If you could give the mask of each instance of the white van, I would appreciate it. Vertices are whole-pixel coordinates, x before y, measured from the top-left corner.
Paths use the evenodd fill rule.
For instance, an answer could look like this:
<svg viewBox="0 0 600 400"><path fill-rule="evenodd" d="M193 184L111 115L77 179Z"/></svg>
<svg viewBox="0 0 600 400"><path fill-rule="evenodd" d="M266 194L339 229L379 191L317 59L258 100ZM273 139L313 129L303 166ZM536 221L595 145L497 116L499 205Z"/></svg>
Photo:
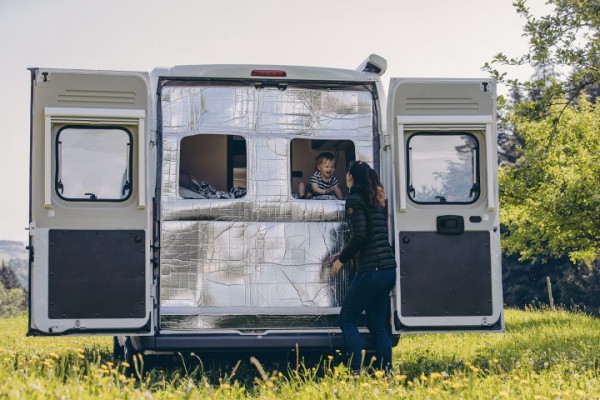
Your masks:
<svg viewBox="0 0 600 400"><path fill-rule="evenodd" d="M343 200L332 197L304 199L297 195L299 183L308 181L315 169L315 157L326 151L336 156L336 175L345 194L345 169L352 160L366 161L378 171L388 196L390 245L394 247L399 270L396 287L390 295L390 331L396 343L403 333L441 331L504 331L501 276L496 147L495 81L484 79L391 78L387 101L380 82L387 61L373 54L356 70L290 66L199 65L157 69L150 73L32 68L30 220L30 308L29 335L109 335L118 337L117 348L148 354L179 351L322 350L342 348L344 342L336 320L354 270L351 264L334 278L328 259L342 248L348 239ZM363 323L366 346L373 346Z"/></svg>

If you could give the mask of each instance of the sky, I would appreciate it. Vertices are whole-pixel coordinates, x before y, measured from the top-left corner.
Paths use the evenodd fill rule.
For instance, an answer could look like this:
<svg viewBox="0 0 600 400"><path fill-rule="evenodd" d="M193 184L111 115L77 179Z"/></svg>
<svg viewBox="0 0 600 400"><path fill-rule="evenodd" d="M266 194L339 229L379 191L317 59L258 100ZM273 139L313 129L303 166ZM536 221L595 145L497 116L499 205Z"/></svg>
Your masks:
<svg viewBox="0 0 600 400"><path fill-rule="evenodd" d="M302 65L354 69L372 52L387 59L388 69L383 78L386 87L390 77L487 77L480 68L500 51L512 57L523 54L529 45L522 35L523 19L516 13L511 0L382 0L373 2L352 0L64 0L0 0L0 81L3 91L0 102L3 123L0 132L0 240L27 241L29 183L29 137L30 67L54 68L150 71L154 68L188 64L261 64ZM532 8L543 7L543 0L530 0Z"/></svg>

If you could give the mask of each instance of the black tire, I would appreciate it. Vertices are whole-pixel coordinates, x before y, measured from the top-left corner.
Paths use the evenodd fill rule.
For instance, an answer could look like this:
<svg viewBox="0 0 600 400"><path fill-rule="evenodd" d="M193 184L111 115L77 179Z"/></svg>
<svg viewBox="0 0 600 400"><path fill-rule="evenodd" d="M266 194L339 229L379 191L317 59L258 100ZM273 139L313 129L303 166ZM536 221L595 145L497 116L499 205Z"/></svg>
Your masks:
<svg viewBox="0 0 600 400"><path fill-rule="evenodd" d="M128 363L131 366L133 366L133 356L135 351L133 348L130 337L126 337L124 346L122 346L123 352L123 361Z"/></svg>
<svg viewBox="0 0 600 400"><path fill-rule="evenodd" d="M135 372L133 360L133 356L136 352L133 348L130 337L119 337L115 336L113 339L113 355L115 362L125 362L130 365L125 369L126 375L129 375Z"/></svg>
<svg viewBox="0 0 600 400"><path fill-rule="evenodd" d="M119 343L119 340L117 336L113 336L113 357L115 361L124 361L124 350L123 346Z"/></svg>

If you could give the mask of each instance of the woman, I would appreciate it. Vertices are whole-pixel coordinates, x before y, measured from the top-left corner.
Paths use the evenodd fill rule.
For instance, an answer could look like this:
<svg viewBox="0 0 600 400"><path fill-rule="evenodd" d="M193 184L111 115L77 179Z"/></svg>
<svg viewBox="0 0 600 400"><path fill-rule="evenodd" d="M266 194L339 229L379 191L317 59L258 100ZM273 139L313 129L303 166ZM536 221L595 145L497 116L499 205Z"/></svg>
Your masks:
<svg viewBox="0 0 600 400"><path fill-rule="evenodd" d="M358 253L359 257L357 272L350 285L340 313L339 322L350 357L350 365L352 373L359 373L361 368L363 343L357 324L363 310L366 311L367 326L375 341L377 356L374 366L383 368L388 372L392 366L392 350L391 341L386 325L389 309L389 294L396 282L396 263L388 238L387 219L384 191L375 171L365 162L358 161L350 164L346 178L349 195L346 200L345 209L351 235L350 240L335 259L332 268L334 274L338 273L345 263Z"/></svg>

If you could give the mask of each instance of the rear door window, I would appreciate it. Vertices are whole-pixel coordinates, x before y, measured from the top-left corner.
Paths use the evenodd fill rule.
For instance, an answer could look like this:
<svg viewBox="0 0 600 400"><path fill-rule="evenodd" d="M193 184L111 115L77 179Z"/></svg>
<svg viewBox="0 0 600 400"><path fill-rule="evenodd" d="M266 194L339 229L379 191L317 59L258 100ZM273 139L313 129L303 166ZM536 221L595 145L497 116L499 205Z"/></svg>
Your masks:
<svg viewBox="0 0 600 400"><path fill-rule="evenodd" d="M417 203L474 203L479 197L480 193L479 170L479 146L477 138L471 133L416 133L409 138L407 150L408 154L408 191L410 199Z"/></svg>
<svg viewBox="0 0 600 400"><path fill-rule="evenodd" d="M60 198L70 201L124 201L131 196L132 188L132 135L129 130L121 127L93 127L67 126L59 130L56 137L56 170L55 189Z"/></svg>

